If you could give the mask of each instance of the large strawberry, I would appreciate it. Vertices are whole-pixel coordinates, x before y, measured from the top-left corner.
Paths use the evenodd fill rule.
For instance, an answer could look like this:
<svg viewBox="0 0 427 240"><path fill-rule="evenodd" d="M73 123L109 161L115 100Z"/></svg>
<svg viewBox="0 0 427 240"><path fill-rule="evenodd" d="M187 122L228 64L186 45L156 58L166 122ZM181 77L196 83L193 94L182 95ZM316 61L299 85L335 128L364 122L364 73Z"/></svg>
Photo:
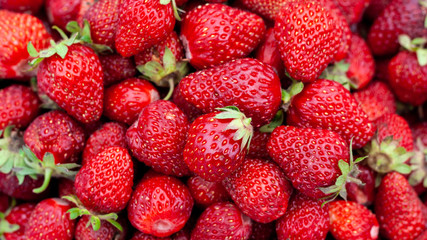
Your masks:
<svg viewBox="0 0 427 240"><path fill-rule="evenodd" d="M6 216L1 216L3 213L0 213L0 223L3 225L0 231L0 235L3 234L2 237L7 240L22 240L26 239L25 236L25 228L27 224L32 212L37 204L31 203L25 203L15 206L11 206L11 208L3 214Z"/></svg>
<svg viewBox="0 0 427 240"><path fill-rule="evenodd" d="M192 195L196 205L202 208L206 208L215 203L219 202L223 202L229 200L230 198L229 194L221 183L222 182L209 182L198 176L192 176L187 180L187 185Z"/></svg>
<svg viewBox="0 0 427 240"><path fill-rule="evenodd" d="M287 118L288 124L299 127L307 127L321 129L326 129L338 133L349 144L352 139L353 148L361 148L370 140L374 133L375 128L369 120L365 112L358 105L356 101L349 91L340 84L330 80L318 80L305 86L302 92L297 95L292 99Z"/></svg>
<svg viewBox="0 0 427 240"><path fill-rule="evenodd" d="M245 58L240 59L209 69L199 71L191 74L182 79L178 87L179 94L181 94L185 101L206 113L214 112L217 107L236 106L247 116L252 118L254 127L259 127L269 122L273 117L279 108L281 101L281 89L280 80L271 67L254 59Z"/></svg>
<svg viewBox="0 0 427 240"><path fill-rule="evenodd" d="M193 9L186 14L181 26L181 39L186 50L186 57L195 68L200 69L206 68L222 64L238 58L246 57L261 41L265 32L265 25L261 17L251 13L222 4L206 4Z"/></svg>

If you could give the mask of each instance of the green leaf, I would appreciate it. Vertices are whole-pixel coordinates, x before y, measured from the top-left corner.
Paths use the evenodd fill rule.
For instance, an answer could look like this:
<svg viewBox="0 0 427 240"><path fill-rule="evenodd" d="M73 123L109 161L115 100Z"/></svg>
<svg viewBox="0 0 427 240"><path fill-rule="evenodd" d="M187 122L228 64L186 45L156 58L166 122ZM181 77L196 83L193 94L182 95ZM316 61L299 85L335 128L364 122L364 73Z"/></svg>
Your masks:
<svg viewBox="0 0 427 240"><path fill-rule="evenodd" d="M176 59L174 55L170 49L166 46L163 58L163 66L166 72L166 73L170 73L174 71L176 67Z"/></svg>
<svg viewBox="0 0 427 240"><path fill-rule="evenodd" d="M398 165L393 169L396 171L402 174L408 174L410 173L412 169L409 165L404 164L400 164Z"/></svg>
<svg viewBox="0 0 427 240"><path fill-rule="evenodd" d="M64 32L63 30L56 26L53 26L52 29L56 30L61 36L63 39L68 39L68 37Z"/></svg>
<svg viewBox="0 0 427 240"><path fill-rule="evenodd" d="M75 205L79 205L79 201L77 197L74 195L69 195L65 196L62 196L62 198L67 200L75 204Z"/></svg>
<svg viewBox="0 0 427 240"><path fill-rule="evenodd" d="M346 180L346 175L343 175L339 176L336 180L336 181L335 185L338 186L343 186L345 184Z"/></svg>
<svg viewBox="0 0 427 240"><path fill-rule="evenodd" d="M80 209L78 208L72 208L70 209L66 212L70 214L70 219L73 220L79 217L80 217Z"/></svg>
<svg viewBox="0 0 427 240"><path fill-rule="evenodd" d="M100 229L101 223L100 219L96 216L94 216L92 215L90 219L91 224L94 231L98 231Z"/></svg>
<svg viewBox="0 0 427 240"><path fill-rule="evenodd" d="M123 227L116 221L112 219L108 219L105 221L107 221L112 225L117 228L120 232L123 232Z"/></svg>
<svg viewBox="0 0 427 240"><path fill-rule="evenodd" d="M68 47L64 44L61 43L54 46L54 47L56 51L57 54L63 59L65 58L68 51Z"/></svg>
<svg viewBox="0 0 427 240"><path fill-rule="evenodd" d="M424 178L423 182L423 186L427 188L427 178Z"/></svg>
<svg viewBox="0 0 427 240"><path fill-rule="evenodd" d="M259 129L260 132L269 133L273 132L274 129L282 124L284 120L284 114L282 110L279 110L275 115L273 119L270 123L263 126Z"/></svg>
<svg viewBox="0 0 427 240"><path fill-rule="evenodd" d="M171 1L172 0L160 0L160 4L165 5L169 4Z"/></svg>
<svg viewBox="0 0 427 240"><path fill-rule="evenodd" d="M343 175L347 176L350 171L350 167L348 163L343 160L339 160L338 165L342 173L342 175Z"/></svg>
<svg viewBox="0 0 427 240"><path fill-rule="evenodd" d="M75 32L79 33L81 30L81 29L79 25L77 22L78 21L70 21L66 26L66 30L70 32L71 33L77 33Z"/></svg>
<svg viewBox="0 0 427 240"><path fill-rule="evenodd" d="M288 103L291 99L291 97L290 93L283 89L282 90L282 100L284 103Z"/></svg>
<svg viewBox="0 0 427 240"><path fill-rule="evenodd" d="M30 41L27 46L27 50L30 56L33 57L38 57L39 53L38 52L35 48L31 41Z"/></svg>
<svg viewBox="0 0 427 240"><path fill-rule="evenodd" d="M367 158L369 156L364 156L362 157L358 157L354 162L355 164L360 162Z"/></svg>
<svg viewBox="0 0 427 240"><path fill-rule="evenodd" d="M419 65L423 67L423 66L427 65L427 49L425 49L419 48L421 49L417 49L416 52L417 58Z"/></svg>
<svg viewBox="0 0 427 240"><path fill-rule="evenodd" d="M401 46L405 48L406 50L410 50L410 52L413 48L411 42L411 40L409 36L405 34L401 34L403 35L399 35L398 40Z"/></svg>

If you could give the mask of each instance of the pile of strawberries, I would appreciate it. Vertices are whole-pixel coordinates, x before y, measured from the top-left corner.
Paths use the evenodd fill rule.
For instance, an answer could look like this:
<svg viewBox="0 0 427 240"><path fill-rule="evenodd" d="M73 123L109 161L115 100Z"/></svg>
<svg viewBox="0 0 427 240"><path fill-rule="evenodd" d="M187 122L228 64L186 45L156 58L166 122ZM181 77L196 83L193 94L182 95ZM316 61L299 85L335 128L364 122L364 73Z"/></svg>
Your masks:
<svg viewBox="0 0 427 240"><path fill-rule="evenodd" d="M177 240L288 240L354 239L427 240L427 48L427 0L64 0L0 0L0 238L10 240L172 239Z"/></svg>

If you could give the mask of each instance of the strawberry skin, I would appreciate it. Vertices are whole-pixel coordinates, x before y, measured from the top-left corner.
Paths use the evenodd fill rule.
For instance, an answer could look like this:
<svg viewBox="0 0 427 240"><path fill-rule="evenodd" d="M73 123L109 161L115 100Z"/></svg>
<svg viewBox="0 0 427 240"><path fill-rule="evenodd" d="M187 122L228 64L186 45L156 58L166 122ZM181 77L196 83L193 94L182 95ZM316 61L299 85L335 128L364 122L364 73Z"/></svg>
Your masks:
<svg viewBox="0 0 427 240"><path fill-rule="evenodd" d="M240 59L212 68L196 72L189 75L182 79L178 87L179 94L181 94L185 101L206 113L214 112L216 108L228 106L236 106L248 117L252 118L254 127L259 127L269 122L273 117L279 108L281 101L281 89L280 80L271 67L254 59L245 58Z"/></svg>
<svg viewBox="0 0 427 240"><path fill-rule="evenodd" d="M177 179L166 175L159 174L141 180L136 187L133 193L127 209L128 213L128 219L134 227L140 231L159 237L166 237L182 229L190 216L194 202L188 189L184 184Z"/></svg>
<svg viewBox="0 0 427 240"><path fill-rule="evenodd" d="M181 39L186 50L186 58L189 59L191 65L197 69L202 69L211 67L225 63L235 59L243 58L250 54L261 41L265 33L266 28L262 18L254 14L222 4L206 4L197 7L189 11L185 16L181 25Z"/></svg>
<svg viewBox="0 0 427 240"><path fill-rule="evenodd" d="M329 230L327 206L322 207L322 199L312 199L300 193L296 193L292 198L287 211L284 216L276 221L276 229L278 240L297 239L325 239L328 231Z"/></svg>
<svg viewBox="0 0 427 240"><path fill-rule="evenodd" d="M39 111L40 100L36 94L28 87L20 85L11 85L11 86L4 88L0 90L0 102L2 103L0 106L0 130L4 130L8 126L12 125L18 128L23 128L27 126L38 115Z"/></svg>
<svg viewBox="0 0 427 240"><path fill-rule="evenodd" d="M251 219L247 216L242 213L234 204L227 202L223 202L214 204L209 207L202 213L197 222L193 230L191 235L191 239L210 239L214 240L225 239L249 239L251 231L252 223Z"/></svg>
<svg viewBox="0 0 427 240"><path fill-rule="evenodd" d="M28 61L30 57L27 49L27 45L30 40L38 51L48 47L51 37L40 20L35 17L28 14L15 13L5 10L0 10L0 30L2 33L0 37L0 79L7 78L22 78L34 76L34 71L29 71Z"/></svg>
<svg viewBox="0 0 427 240"><path fill-rule="evenodd" d="M70 219L69 215L67 212L70 208L70 204L66 201L61 199L55 198L48 198L38 203L32 213L29 219L25 229L25 235L27 240L42 240L51 239L72 240L74 235L74 231L75 221Z"/></svg>
<svg viewBox="0 0 427 240"><path fill-rule="evenodd" d="M355 177L361 181L364 185L358 185L357 183L351 182L346 183L346 188L348 196L347 197L349 201L353 201L363 205L367 206L371 205L374 201L375 197L375 173L372 169L365 165L360 165L359 163L358 168L359 172Z"/></svg>
<svg viewBox="0 0 427 240"><path fill-rule="evenodd" d="M25 228L33 210L34 210L36 204L32 203L23 203L12 208L10 212L5 218L6 221L10 224L15 224L19 225L19 229L11 233L3 233L4 238L7 240L25 240Z"/></svg>
<svg viewBox="0 0 427 240"><path fill-rule="evenodd" d="M265 36L263 40L258 47L255 52L255 58L262 62L267 64L271 66L278 76L282 79L285 75L283 63L280 54L278 50L278 45L274 35L274 28L269 28L266 32Z"/></svg>
<svg viewBox="0 0 427 240"><path fill-rule="evenodd" d="M45 198L50 191L46 191L41 194L37 194L33 192L33 189L40 187L43 183L43 177L37 177L35 180L28 176L25 176L23 183L19 185L19 182L16 176L12 174L8 174L0 173L0 191L7 195L17 199L20 199L30 201L39 200Z"/></svg>
<svg viewBox="0 0 427 240"><path fill-rule="evenodd" d="M106 221L101 221L101 225L100 229L96 231L91 228L90 224L90 216L85 215L76 223L75 236L75 240L125 240L126 234L126 229L122 232Z"/></svg>
<svg viewBox="0 0 427 240"><path fill-rule="evenodd" d="M349 144L352 139L353 149L361 148L370 140L374 133L375 128L349 91L340 84L330 80L322 80L320 79L310 84L306 85L302 91L292 99L288 114L287 121L289 125L300 127L322 129L326 129L338 133Z"/></svg>
<svg viewBox="0 0 427 240"><path fill-rule="evenodd" d="M79 121L85 123L93 122L99 120L102 114L103 104L103 74L101 64L96 54L91 48L78 44L74 44L68 47L68 52L64 59L56 54L43 60L39 67L37 78L38 86L41 92L44 93L68 113Z"/></svg>
<svg viewBox="0 0 427 240"><path fill-rule="evenodd" d="M381 235L391 240L407 240L414 239L426 229L425 225L426 219L423 215L422 207L422 203L413 188L409 184L405 177L396 172L390 172L382 180L377 192L375 203L375 211L380 227Z"/></svg>
<svg viewBox="0 0 427 240"><path fill-rule="evenodd" d="M382 0L335 0L336 3L340 9L343 13L350 25L359 23L362 19L362 18L364 11L368 6L371 2L376 2Z"/></svg>
<svg viewBox="0 0 427 240"><path fill-rule="evenodd" d="M74 186L76 190L76 195L87 209L103 214L119 212L125 208L131 196L133 183L134 172L132 160L126 149L119 147L109 147L97 155L96 158L89 159L83 167L79 171L76 176Z"/></svg>
<svg viewBox="0 0 427 240"><path fill-rule="evenodd" d="M25 12L29 12L33 14L37 13L42 6L44 2L44 0L0 0L0 9L5 9L11 11L24 13Z"/></svg>
<svg viewBox="0 0 427 240"><path fill-rule="evenodd" d="M272 162L266 160L254 159L246 159L239 168L223 181L225 187L238 207L253 220L262 223L266 223L274 221L283 215L287 208L289 199L292 192L292 186L286 179L285 175L278 165Z"/></svg>
<svg viewBox="0 0 427 240"><path fill-rule="evenodd" d="M196 204L204 209L215 203L219 202L223 202L229 200L230 196L224 187L220 182L215 182L217 183L207 181L202 178L198 176L192 176L187 180L187 185L191 193Z"/></svg>
<svg viewBox="0 0 427 240"><path fill-rule="evenodd" d="M357 89L361 89L365 87L372 79L374 75L375 71L375 62L372 55L370 50L366 42L362 38L355 34L352 34L350 47L348 55L347 61L350 65L346 75L350 79L351 83L355 85Z"/></svg>
<svg viewBox="0 0 427 240"><path fill-rule="evenodd" d="M413 151L414 146L411 129L410 129L408 124L404 118L396 114L392 113L388 113L379 118L375 121L375 125L377 126L379 142L383 141L387 137L392 136L396 140L400 140L399 145L403 147L408 151Z"/></svg>
<svg viewBox="0 0 427 240"><path fill-rule="evenodd" d="M251 140L251 144L249 150L247 154L247 157L252 158L264 159L268 159L270 158L268 154L267 147L268 140L271 134L269 133L261 132L258 130L254 130L253 138Z"/></svg>
<svg viewBox="0 0 427 240"><path fill-rule="evenodd" d="M125 58L118 54L111 55L102 55L98 57L101 63L104 75L104 86L108 86L126 79L134 77L136 74L136 67L133 59L129 58Z"/></svg>
<svg viewBox="0 0 427 240"><path fill-rule="evenodd" d="M159 0L149 0L145 1L137 0L124 0L119 17L119 23L116 30L115 45L118 53L125 57L129 57L145 50L166 39L166 38L173 30L175 23L175 19L173 15L172 4L162 5Z"/></svg>
<svg viewBox="0 0 427 240"><path fill-rule="evenodd" d="M71 21L78 21L90 7L92 5L95 3L95 0L46 0L46 14L48 18L50 23L57 26L62 29L66 29L66 25Z"/></svg>
<svg viewBox="0 0 427 240"><path fill-rule="evenodd" d="M335 133L327 130L321 130L309 128L298 128L290 126L280 126L275 129L271 135L267 146L269 153L272 158L284 171L287 177L298 191L310 197L317 198L327 196L318 188L334 185L336 180L341 174L338 164L339 159L349 163L349 150L346 143L342 137Z"/></svg>
<svg viewBox="0 0 427 240"><path fill-rule="evenodd" d="M268 240L272 239L273 236L275 236L275 223L274 221L266 224L255 222L253 222L252 227L251 235L249 239L250 240Z"/></svg>

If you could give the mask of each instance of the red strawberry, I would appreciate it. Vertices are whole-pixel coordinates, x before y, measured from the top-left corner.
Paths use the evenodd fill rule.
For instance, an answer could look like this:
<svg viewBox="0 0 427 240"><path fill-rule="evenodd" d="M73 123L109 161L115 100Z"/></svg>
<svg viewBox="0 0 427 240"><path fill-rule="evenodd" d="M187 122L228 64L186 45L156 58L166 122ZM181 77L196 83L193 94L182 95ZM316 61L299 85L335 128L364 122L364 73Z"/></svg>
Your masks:
<svg viewBox="0 0 427 240"><path fill-rule="evenodd" d="M251 235L249 239L250 240L270 240L275 234L275 223L274 221L266 224L260 223L253 221Z"/></svg>
<svg viewBox="0 0 427 240"><path fill-rule="evenodd" d="M145 1L135 0L124 0L119 17L119 23L116 30L115 45L118 52L125 57L129 57L145 50L157 44L166 39L173 29L175 24L175 20L171 3L163 5L159 0L149 0Z"/></svg>
<svg viewBox="0 0 427 240"><path fill-rule="evenodd" d="M284 216L277 220L276 229L278 240L293 239L325 239L328 231L329 230L327 206L323 207L321 206L322 200L312 199L298 192L291 200L287 211Z"/></svg>
<svg viewBox="0 0 427 240"><path fill-rule="evenodd" d="M375 66L376 66L374 78L386 83L389 83L389 78L390 80L388 67L391 60L390 58L384 58L382 59L376 59L376 61Z"/></svg>
<svg viewBox="0 0 427 240"><path fill-rule="evenodd" d="M101 225L100 229L96 231L92 229L89 225L90 225L90 218L87 214L78 221L76 226L75 233L75 240L126 240L126 231L121 232L116 228L112 225L106 221L101 221Z"/></svg>
<svg viewBox="0 0 427 240"><path fill-rule="evenodd" d="M7 195L1 192L0 193L0 212L4 212L9 208L10 202L10 197ZM225 192L225 189L224 190Z"/></svg>
<svg viewBox="0 0 427 240"><path fill-rule="evenodd" d="M136 187L133 193L127 209L128 213L128 218L132 225L140 231L159 237L163 237L168 236L182 229L189 218L194 203L189 190L184 184L177 179L169 176L159 174L140 181Z"/></svg>
<svg viewBox="0 0 427 240"><path fill-rule="evenodd" d="M402 34L407 34L412 38L427 36L427 29L424 28L424 20L426 17L426 12L425 7L422 7L418 0L393 0L376 19L369 31L368 40L369 44L374 55L390 55L395 53L399 50L398 36Z"/></svg>
<svg viewBox="0 0 427 240"><path fill-rule="evenodd" d="M46 0L46 13L50 23L59 27L64 30L69 21L76 21L80 19L85 13L95 2L95 0Z"/></svg>
<svg viewBox="0 0 427 240"><path fill-rule="evenodd" d="M74 184L74 181L69 179L63 178L62 177L59 181L58 186L58 194L61 198L65 196L73 195L77 194L75 192Z"/></svg>
<svg viewBox="0 0 427 240"><path fill-rule="evenodd" d="M247 157L252 158L268 159L270 158L268 154L267 147L268 140L271 134L270 133L262 132L258 130L254 130L253 135L247 156Z"/></svg>
<svg viewBox="0 0 427 240"><path fill-rule="evenodd" d="M96 157L97 154L101 152L107 148L115 146L126 148L125 136L127 128L123 124L112 122L103 125L90 136L85 145L82 157L82 166L91 159Z"/></svg>
<svg viewBox="0 0 427 240"><path fill-rule="evenodd" d="M384 82L375 81L370 84L365 88L357 91L352 94L353 96L359 104L362 109L367 115L370 121L374 121L383 115L389 113L396 113L396 106L394 96L389 87Z"/></svg>
<svg viewBox="0 0 427 240"><path fill-rule="evenodd" d="M3 33L0 37L0 79L5 78L19 78L30 77L35 75L34 71L29 71L28 61L30 57L27 50L27 45L30 40L37 50L41 50L49 46L49 41L52 39L41 21L35 17L27 14L16 13L5 10L0 10L0 31Z"/></svg>
<svg viewBox="0 0 427 240"><path fill-rule="evenodd" d="M356 101L349 91L340 84L329 80L318 80L305 86L302 92L295 96L292 100L288 113L288 124L299 127L307 127L321 129L327 129L335 132L341 135L349 145L351 139L354 148L361 148L370 140L374 133L375 128L369 120L366 114L358 105Z"/></svg>
<svg viewBox="0 0 427 240"><path fill-rule="evenodd" d="M42 194L38 194L33 192L33 190L40 187L43 183L43 178L38 176L35 180L28 176L25 177L22 183L19 183L18 178L13 174L6 174L0 173L0 191L14 198L30 201L44 199L48 195L48 191L46 191Z"/></svg>
<svg viewBox="0 0 427 240"><path fill-rule="evenodd" d="M367 8L370 3L370 2L374 2L379 0L335 0L336 3L340 8L350 25L359 23L362 19L363 14L365 9Z"/></svg>
<svg viewBox="0 0 427 240"><path fill-rule="evenodd" d="M42 6L44 2L44 0L0 0L0 9L4 9L16 12L29 12L33 14L37 13Z"/></svg>
<svg viewBox="0 0 427 240"><path fill-rule="evenodd" d="M209 69L199 71L191 74L182 79L178 87L179 94L181 94L185 101L206 113L214 112L217 107L236 106L247 116L252 118L254 127L259 127L269 122L273 117L279 108L281 101L281 91L280 80L274 72L271 67L254 59L245 58L240 59Z"/></svg>
<svg viewBox="0 0 427 240"><path fill-rule="evenodd" d="M393 1L391 0L371 0L365 12L365 16L370 20L372 21L376 19L388 5L389 4Z"/></svg>
<svg viewBox="0 0 427 240"><path fill-rule="evenodd" d="M222 4L205 4L189 11L185 16L181 25L181 39L186 50L186 57L196 69L202 69L215 66L237 59L245 57L251 53L261 41L265 33L265 24L261 17L251 13Z"/></svg>
<svg viewBox="0 0 427 240"><path fill-rule="evenodd" d="M349 201L353 201L363 205L369 206L374 202L375 196L375 174L373 170L368 167L364 165L358 165L358 169L360 172L354 177L360 180L363 184L358 184L354 182L349 182L346 184L346 188L348 196L347 197Z"/></svg>
<svg viewBox="0 0 427 240"><path fill-rule="evenodd" d="M191 124L184 150L184 160L189 167L191 171L195 173L207 181L216 182L222 181L241 165L245 157L253 132L250 119L233 107L220 109L224 112L214 112L209 114L203 115L197 119Z"/></svg>
<svg viewBox="0 0 427 240"><path fill-rule="evenodd" d="M387 113L382 116L375 121L375 125L377 126L378 134L378 139L380 143L387 137L391 137L396 140L399 140L399 145L403 147L408 151L413 151L414 146L411 129L410 129L408 124L405 119L398 115L393 113Z"/></svg>
<svg viewBox="0 0 427 240"><path fill-rule="evenodd" d="M117 54L111 55L102 55L98 57L101 63L104 74L104 85L107 86L135 76L136 72L135 65L131 58L125 58Z"/></svg>
<svg viewBox="0 0 427 240"><path fill-rule="evenodd" d="M427 122L424 122L411 126L412 133L414 141L415 142L419 141L416 139L420 139L422 143L423 144L427 146Z"/></svg>
<svg viewBox="0 0 427 240"><path fill-rule="evenodd" d="M347 61L349 64L349 68L346 74L352 84L358 89L364 88L372 79L374 75L375 71L375 62L373 58L370 50L367 44L362 38L355 34L353 34L351 38L351 44L348 55Z"/></svg>
<svg viewBox="0 0 427 240"><path fill-rule="evenodd" d="M105 214L119 212L125 208L131 196L134 176L133 163L126 149L119 147L108 147L94 158L88 160L79 171L76 176L74 185L76 190L76 195L85 207L91 211Z"/></svg>
<svg viewBox="0 0 427 240"><path fill-rule="evenodd" d="M264 63L270 65L279 77L280 79L284 78L285 74L285 72L282 60L280 54L278 50L278 45L274 35L274 28L269 28L266 33L263 41L258 47L255 52L255 58ZM258 1L256 2L260 2L262 1Z"/></svg>
<svg viewBox="0 0 427 240"><path fill-rule="evenodd" d="M375 215L364 206L355 202L348 201L344 201L337 201L329 203L329 210L330 228L332 234L336 240L349 240L364 239L368 240L370 239L374 240L378 239L379 229L379 225Z"/></svg>
<svg viewBox="0 0 427 240"><path fill-rule="evenodd" d="M242 213L234 204L227 202L223 202L221 203L217 203L212 205L205 210L199 218L192 232L191 239L249 239L251 232L252 222L250 218Z"/></svg>
<svg viewBox="0 0 427 240"><path fill-rule="evenodd" d="M234 3L234 6L237 6L242 9L246 9L257 14L261 16L265 19L269 21L274 21L276 17L279 13L281 8L287 0L266 0L262 1L256 0L239 0Z"/></svg>
<svg viewBox="0 0 427 240"><path fill-rule="evenodd" d="M20 227L16 231L10 232L3 232L3 237L7 240L24 240L26 239L25 234L25 228L27 224L31 214L34 209L36 205L37 204L29 203L25 203L16 206L12 208L5 218L6 221L10 224L15 224Z"/></svg>
<svg viewBox="0 0 427 240"><path fill-rule="evenodd" d="M26 239L31 240L61 239L64 240L72 240L74 235L75 220L70 220L69 215L67 212L70 208L70 204L64 200L55 198L49 198L44 200L37 204L30 217L28 220L25 230Z"/></svg>
<svg viewBox="0 0 427 240"><path fill-rule="evenodd" d="M228 193L224 187L220 182L209 182L198 176L192 176L187 180L187 185L191 193L196 204L197 205L203 208L206 208L213 204L218 202L222 202L226 201L230 199L230 197Z"/></svg>
<svg viewBox="0 0 427 240"><path fill-rule="evenodd" d="M246 159L239 168L223 181L224 186L230 194L236 205L248 216L255 221L262 223L266 223L274 221L283 215L287 208L289 199L292 192L292 186L287 180L284 173L282 171L275 163L269 161L256 159Z"/></svg>
<svg viewBox="0 0 427 240"><path fill-rule="evenodd" d="M109 119L130 125L137 120L141 110L149 104L159 99L159 94L156 88L148 81L136 78L131 78L107 88L104 95L104 115L108 117Z"/></svg>
<svg viewBox="0 0 427 240"><path fill-rule="evenodd" d="M189 120L191 122L192 122L197 118L203 114L202 110L198 108L192 104L188 102L184 99L184 97L180 92L180 88L175 88L173 95L173 100L172 100L185 114Z"/></svg>
<svg viewBox="0 0 427 240"><path fill-rule="evenodd" d="M278 42L282 60L283 60L287 73L293 78L305 82L311 82L317 79L330 62L332 61L340 46L339 44L342 39L342 30L336 21L336 16L331 15L329 11L314 1L287 1L283 6L275 22L275 37ZM341 33L338 35L334 34Z"/></svg>
<svg viewBox="0 0 427 240"><path fill-rule="evenodd" d="M30 88L20 85L11 85L11 86L4 88L0 90L0 102L2 103L0 106L0 130L4 130L8 126L12 125L18 128L23 128L27 126L39 113L39 109L40 101L38 97Z"/></svg>
<svg viewBox="0 0 427 240"><path fill-rule="evenodd" d="M375 211L380 227L381 234L388 239L394 240L400 239L398 240L414 239L424 231L426 219L423 215L422 210L422 203L413 189L409 184L405 177L395 171L387 174L382 180L376 195L375 206Z"/></svg>

